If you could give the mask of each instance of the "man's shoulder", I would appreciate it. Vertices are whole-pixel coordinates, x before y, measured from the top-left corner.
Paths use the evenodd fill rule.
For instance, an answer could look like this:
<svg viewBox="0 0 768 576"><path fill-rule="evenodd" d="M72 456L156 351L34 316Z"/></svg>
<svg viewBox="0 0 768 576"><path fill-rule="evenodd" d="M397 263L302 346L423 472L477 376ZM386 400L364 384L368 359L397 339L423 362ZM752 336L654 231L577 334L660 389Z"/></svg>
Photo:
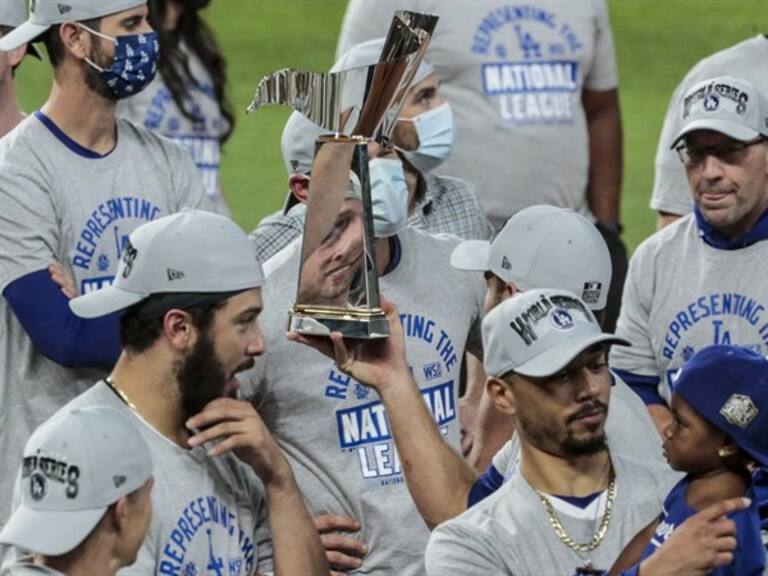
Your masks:
<svg viewBox="0 0 768 576"><path fill-rule="evenodd" d="M694 239L698 240L698 236L697 227L694 214L690 213L658 231L657 231L643 241L637 248L632 259L656 256L662 253L673 252L678 251L682 243L687 240Z"/></svg>
<svg viewBox="0 0 768 576"><path fill-rule="evenodd" d="M155 158L161 157L173 162L177 162L183 158L191 167L195 167L190 155L183 146L173 140L148 129L128 119L121 117L116 118L118 133L118 138L127 139L131 145L135 145L141 150L145 150L148 156Z"/></svg>
<svg viewBox="0 0 768 576"><path fill-rule="evenodd" d="M34 115L30 114L9 132L0 139L0 164L6 164L13 161L13 167L17 169L29 168L29 160L34 156L40 154L46 145L50 135L48 131ZM22 162L16 162L19 158ZM3 170L8 169L4 165Z"/></svg>
<svg viewBox="0 0 768 576"><path fill-rule="evenodd" d="M690 71L686 78L694 81L703 80L712 76L730 72L730 66L734 63L740 64L740 68L745 64L744 59L753 56L763 56L768 53L768 38L760 34L746 39L712 54L699 61ZM749 64L756 64L754 61Z"/></svg>

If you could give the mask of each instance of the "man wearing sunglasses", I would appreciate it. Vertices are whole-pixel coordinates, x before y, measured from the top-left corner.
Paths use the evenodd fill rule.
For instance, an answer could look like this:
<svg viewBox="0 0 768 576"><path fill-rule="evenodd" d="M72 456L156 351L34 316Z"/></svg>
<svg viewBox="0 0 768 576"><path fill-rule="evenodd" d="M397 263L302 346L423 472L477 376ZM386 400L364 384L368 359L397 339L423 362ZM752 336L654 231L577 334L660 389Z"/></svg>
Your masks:
<svg viewBox="0 0 768 576"><path fill-rule="evenodd" d="M642 397L660 431L672 420L668 405L678 368L700 348L714 344L730 344L749 347L765 355L768 351L768 285L765 281L768 240L768 100L749 82L731 77L718 77L698 83L687 92L680 105L681 128L669 145L676 150L684 167L694 201L694 211L658 232L638 247L631 261L616 334L630 341L633 346L611 349L610 365ZM768 507L768 477L762 494L758 491L765 518Z"/></svg>

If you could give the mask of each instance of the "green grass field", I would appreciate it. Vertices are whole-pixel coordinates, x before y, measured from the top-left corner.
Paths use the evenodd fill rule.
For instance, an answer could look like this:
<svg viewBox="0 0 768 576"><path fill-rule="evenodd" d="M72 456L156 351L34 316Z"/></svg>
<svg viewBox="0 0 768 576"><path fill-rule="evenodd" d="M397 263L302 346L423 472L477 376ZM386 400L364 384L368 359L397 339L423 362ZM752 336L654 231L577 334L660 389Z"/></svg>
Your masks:
<svg viewBox="0 0 768 576"><path fill-rule="evenodd" d="M768 11L765 0L608 0L617 52L624 128L625 171L623 193L623 217L628 245L633 248L654 230L655 216L648 207L653 178L653 159L666 105L674 87L690 67L702 57L768 28ZM286 187L279 143L282 127L289 113L286 109L265 109L247 117L244 112L259 79L267 73L283 67L298 66L323 71L332 64L337 35L347 0L218 0L212 3L208 15L228 60L232 98L240 114L236 131L225 149L222 168L224 188L236 219L248 231L265 215L277 209L282 203ZM49 64L28 60L17 75L19 98L24 110L33 110L45 100L50 82ZM483 0L439 0L443 2L476 1Z"/></svg>

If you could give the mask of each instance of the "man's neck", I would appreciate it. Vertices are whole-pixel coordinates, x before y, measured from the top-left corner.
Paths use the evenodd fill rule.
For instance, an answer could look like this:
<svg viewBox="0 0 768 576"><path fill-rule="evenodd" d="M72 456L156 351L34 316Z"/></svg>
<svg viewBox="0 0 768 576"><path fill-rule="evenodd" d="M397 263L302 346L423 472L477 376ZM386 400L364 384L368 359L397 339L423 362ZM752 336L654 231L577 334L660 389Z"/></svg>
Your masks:
<svg viewBox="0 0 768 576"><path fill-rule="evenodd" d="M70 138L82 147L102 155L111 152L116 144L116 121L115 117L116 101L103 98L88 88L84 80L62 80L57 76L48 99L40 110L49 118Z"/></svg>
<svg viewBox="0 0 768 576"><path fill-rule="evenodd" d="M187 441L189 434L185 426L186 419L182 406L178 383L172 367L173 361L168 352L156 346L140 354L128 355L124 350L109 378L109 382L121 395L126 402L134 408L139 415L159 432L181 447L188 448Z"/></svg>
<svg viewBox="0 0 768 576"><path fill-rule="evenodd" d="M2 137L13 129L24 118L19 108L16 97L12 78L10 76L0 83L0 137Z"/></svg>
<svg viewBox="0 0 768 576"><path fill-rule="evenodd" d="M408 215L412 214L415 205L420 199L424 191L419 189L422 181L419 174L409 163L404 161L403 163L404 171L408 192Z"/></svg>
<svg viewBox="0 0 768 576"><path fill-rule="evenodd" d="M608 487L611 465L610 456L607 449L591 455L568 457L551 454L540 450L521 438L521 460L520 471L527 482L535 489L550 495L582 497L603 490Z"/></svg>
<svg viewBox="0 0 768 576"><path fill-rule="evenodd" d="M376 257L377 272L380 277L383 276L385 271L389 265L391 257L390 243L389 238L376 238L374 241L374 249Z"/></svg>
<svg viewBox="0 0 768 576"><path fill-rule="evenodd" d="M122 566L119 560L114 557L113 546L109 539L101 533L101 522L82 544L69 553L59 556L45 557L36 554L33 558L34 564L48 567L67 576L89 576L95 574L110 576L115 574Z"/></svg>

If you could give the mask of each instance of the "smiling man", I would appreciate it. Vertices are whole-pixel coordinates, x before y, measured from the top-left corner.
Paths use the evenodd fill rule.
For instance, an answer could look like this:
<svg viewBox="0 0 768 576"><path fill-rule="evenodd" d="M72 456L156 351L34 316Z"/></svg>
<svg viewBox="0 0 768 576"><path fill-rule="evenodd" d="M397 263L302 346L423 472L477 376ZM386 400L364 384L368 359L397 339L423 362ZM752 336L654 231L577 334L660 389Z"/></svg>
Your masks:
<svg viewBox="0 0 768 576"><path fill-rule="evenodd" d="M747 81L730 77L718 77L696 84L685 95L680 106L681 128L669 145L676 149L686 172L695 205L692 213L653 235L638 248L632 259L617 334L632 342L632 348L616 348L611 351L611 365L643 399L660 430L671 420L668 404L677 371L698 349L713 344L731 344L750 348L764 355L768 352L768 292L765 281L765 263L768 256L768 145L768 101ZM757 494L764 506L766 502L764 481L757 481Z"/></svg>
<svg viewBox="0 0 768 576"><path fill-rule="evenodd" d="M115 116L116 100L140 91L154 77L158 44L147 20L146 0L35 0L28 20L0 38L0 50L12 55L29 42L44 42L53 68L53 83L48 100L0 141L0 326L0 452L10 463L19 459L28 436L41 422L107 372L120 354L118 321L114 316L85 321L71 314L67 298L51 278L47 267L57 260L75 280L77 292L83 294L111 285L119 259L125 254L129 233L143 223L174 212L186 206L199 207L207 202L195 165L183 148ZM0 474L0 526L6 521L12 493L12 474Z"/></svg>
<svg viewBox="0 0 768 576"><path fill-rule="evenodd" d="M248 237L233 221L221 216L197 210L185 210L144 225L131 234L113 286L71 300L72 310L81 317L91 318L119 312L123 352L110 375L73 400L63 410L94 406L109 406L132 418L149 447L154 461L153 518L135 564L120 574L223 574L328 575L328 569L319 540L288 463L256 411L248 403L225 396L236 374L250 367L265 348L257 320L262 308L262 270Z"/></svg>

